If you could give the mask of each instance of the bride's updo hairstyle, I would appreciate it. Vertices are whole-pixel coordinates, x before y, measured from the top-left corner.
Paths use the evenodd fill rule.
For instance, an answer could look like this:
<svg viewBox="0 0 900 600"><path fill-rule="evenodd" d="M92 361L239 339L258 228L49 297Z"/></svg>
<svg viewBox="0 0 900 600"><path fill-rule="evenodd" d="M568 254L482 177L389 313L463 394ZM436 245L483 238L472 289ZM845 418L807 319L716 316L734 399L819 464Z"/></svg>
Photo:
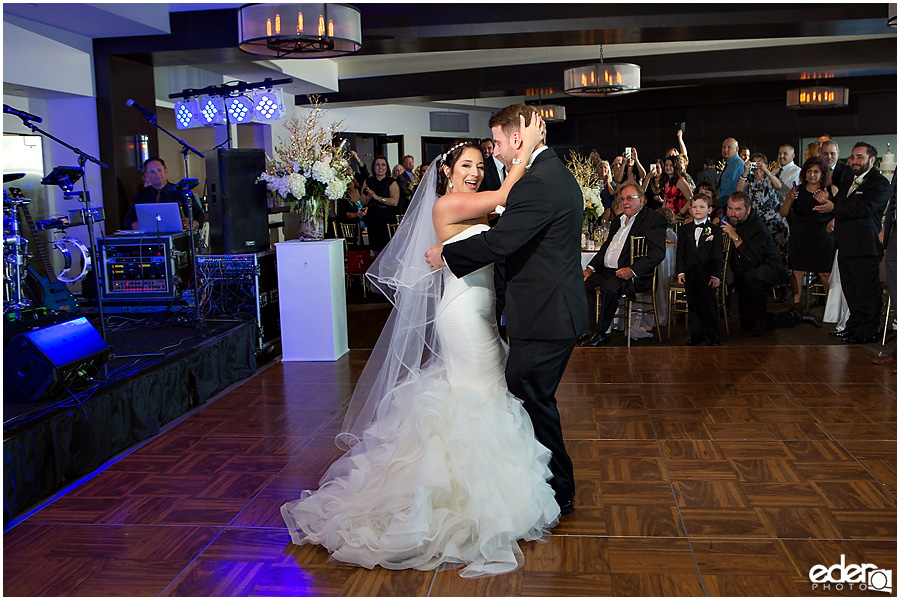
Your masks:
<svg viewBox="0 0 900 600"><path fill-rule="evenodd" d="M456 164L465 149L470 148L477 149L481 155L481 148L478 140L472 139L462 139L456 141L444 152L438 165L436 184L436 191L439 196L446 194L448 190L449 179L442 169L444 165L448 166L452 175Z"/></svg>

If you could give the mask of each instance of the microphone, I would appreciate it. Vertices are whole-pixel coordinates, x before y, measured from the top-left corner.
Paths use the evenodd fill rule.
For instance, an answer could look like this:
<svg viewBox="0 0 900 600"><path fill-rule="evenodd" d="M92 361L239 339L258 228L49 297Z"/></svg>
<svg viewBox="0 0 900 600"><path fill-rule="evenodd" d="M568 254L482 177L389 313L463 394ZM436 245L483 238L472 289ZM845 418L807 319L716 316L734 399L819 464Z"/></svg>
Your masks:
<svg viewBox="0 0 900 600"><path fill-rule="evenodd" d="M133 99L129 99L125 102L127 106L134 108L143 114L148 120L152 120L156 118L156 115L155 115L135 102Z"/></svg>
<svg viewBox="0 0 900 600"><path fill-rule="evenodd" d="M27 112L18 110L13 108L6 104L3 104L3 112L6 113L11 114L18 117L24 121L35 121L38 123L42 123L42 118Z"/></svg>

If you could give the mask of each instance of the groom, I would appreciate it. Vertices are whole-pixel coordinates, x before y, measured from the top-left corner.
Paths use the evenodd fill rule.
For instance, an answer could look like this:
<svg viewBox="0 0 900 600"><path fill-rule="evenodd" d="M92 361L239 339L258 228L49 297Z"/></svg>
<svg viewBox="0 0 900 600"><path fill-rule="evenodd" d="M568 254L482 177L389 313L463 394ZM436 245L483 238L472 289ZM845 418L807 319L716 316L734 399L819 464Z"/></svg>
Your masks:
<svg viewBox="0 0 900 600"><path fill-rule="evenodd" d="M553 150L540 144L532 154L530 170L510 191L505 211L494 229L446 246L432 246L426 254L427 263L435 270L447 265L458 278L497 261L506 259L506 314L510 348L506 376L509 391L522 400L533 424L536 439L552 452L550 467L553 476L550 481L563 516L573 512L574 488L573 467L565 448L555 393L578 337L589 328L580 259L580 239L583 215L583 201L580 187ZM523 103L506 107L492 116L489 122L493 137L494 154L509 170L523 142L520 126L520 114L528 124L535 111Z"/></svg>

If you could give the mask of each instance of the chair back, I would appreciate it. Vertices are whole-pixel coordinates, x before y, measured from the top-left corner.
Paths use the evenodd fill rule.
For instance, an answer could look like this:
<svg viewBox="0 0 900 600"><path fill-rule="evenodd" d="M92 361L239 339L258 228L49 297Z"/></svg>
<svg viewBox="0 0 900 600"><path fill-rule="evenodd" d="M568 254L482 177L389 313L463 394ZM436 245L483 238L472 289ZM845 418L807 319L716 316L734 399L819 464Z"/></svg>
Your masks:
<svg viewBox="0 0 900 600"><path fill-rule="evenodd" d="M395 224L389 223L387 225L389 236L391 239L396 232L399 224Z"/></svg>
<svg viewBox="0 0 900 600"><path fill-rule="evenodd" d="M724 285L726 270L727 272L729 258L733 245L731 238L727 236L723 236L723 260L722 275L720 280Z"/></svg>
<svg viewBox="0 0 900 600"><path fill-rule="evenodd" d="M340 223L341 234L340 237L345 238L350 244L357 245L361 245L360 232L359 223Z"/></svg>
<svg viewBox="0 0 900 600"><path fill-rule="evenodd" d="M646 236L632 236L629 238L630 250L630 259L632 264L634 263L635 259L647 256L647 250L648 252Z"/></svg>

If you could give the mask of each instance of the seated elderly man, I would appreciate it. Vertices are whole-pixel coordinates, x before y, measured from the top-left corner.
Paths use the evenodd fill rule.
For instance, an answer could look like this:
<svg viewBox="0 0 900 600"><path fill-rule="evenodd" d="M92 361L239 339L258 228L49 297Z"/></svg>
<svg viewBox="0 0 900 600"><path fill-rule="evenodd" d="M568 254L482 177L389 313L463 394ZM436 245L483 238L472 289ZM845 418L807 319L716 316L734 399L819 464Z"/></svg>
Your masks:
<svg viewBox="0 0 900 600"><path fill-rule="evenodd" d="M766 308L767 298L771 288L784 283L786 278L786 272L773 237L767 226L754 212L750 198L743 192L735 192L728 197L727 206L727 222L724 218L721 225L725 235L732 239L733 247L730 256L730 266L735 278L735 287L738 295L740 322L743 329L751 330L753 336L761 336L766 328Z"/></svg>
<svg viewBox="0 0 900 600"><path fill-rule="evenodd" d="M580 346L602 346L607 344L606 332L614 319L619 297L623 294L632 296L637 292L648 290L652 284L652 270L665 259L665 244L666 220L655 211L645 208L646 198L639 187L629 183L618 190L618 197L624 214L613 220L608 237L583 273L586 293L588 297L589 317L594 329L580 339ZM647 254L632 261L630 254L630 238L644 236L647 241ZM601 294L601 311L599 320L595 322L596 291L599 287Z"/></svg>

